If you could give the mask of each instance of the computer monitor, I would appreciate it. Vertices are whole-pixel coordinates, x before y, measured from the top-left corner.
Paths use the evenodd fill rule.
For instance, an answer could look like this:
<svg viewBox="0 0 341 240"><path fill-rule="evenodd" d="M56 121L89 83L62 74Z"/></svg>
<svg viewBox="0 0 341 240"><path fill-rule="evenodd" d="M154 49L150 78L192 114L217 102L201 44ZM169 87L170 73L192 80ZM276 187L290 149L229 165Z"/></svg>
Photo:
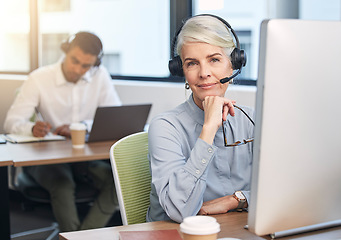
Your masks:
<svg viewBox="0 0 341 240"><path fill-rule="evenodd" d="M249 230L259 235L273 234L277 236L294 233L317 227L333 226L341 224L341 21L315 21L280 19L262 21L261 28L258 81L257 82L254 153L248 221Z"/></svg>

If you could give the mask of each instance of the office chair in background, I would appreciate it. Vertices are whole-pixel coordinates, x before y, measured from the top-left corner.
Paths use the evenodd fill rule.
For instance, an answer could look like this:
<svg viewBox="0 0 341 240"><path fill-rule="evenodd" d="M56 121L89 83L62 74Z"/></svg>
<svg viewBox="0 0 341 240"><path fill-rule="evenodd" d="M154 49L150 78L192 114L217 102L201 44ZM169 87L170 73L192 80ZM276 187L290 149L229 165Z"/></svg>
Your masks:
<svg viewBox="0 0 341 240"><path fill-rule="evenodd" d="M127 225L146 222L146 215L150 200L149 198L151 189L151 177L148 156L148 132L139 132L125 137L113 144L110 150L110 157L117 196L118 198L121 216L123 225Z"/></svg>
<svg viewBox="0 0 341 240"><path fill-rule="evenodd" d="M23 210L29 210L33 208L33 204L43 203L48 204L50 203L50 196L47 190L43 188L28 174L24 170L17 174L16 173L17 168L11 166L11 182L14 188L21 193L24 197L24 201L22 205ZM76 204L81 204L92 203L96 198L98 193L97 189L87 184L83 183L77 183L75 198ZM12 234L10 239L18 238L24 236L36 234L46 232L53 231L45 240L52 240L59 232L58 225L56 222L52 222L51 226L37 229L34 229L18 233Z"/></svg>

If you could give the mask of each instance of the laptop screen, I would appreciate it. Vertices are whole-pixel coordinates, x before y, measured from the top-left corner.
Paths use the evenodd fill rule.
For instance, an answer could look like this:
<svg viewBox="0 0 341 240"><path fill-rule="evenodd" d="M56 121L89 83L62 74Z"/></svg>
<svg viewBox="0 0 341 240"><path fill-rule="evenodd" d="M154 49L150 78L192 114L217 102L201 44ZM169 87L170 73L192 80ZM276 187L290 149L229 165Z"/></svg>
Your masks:
<svg viewBox="0 0 341 240"><path fill-rule="evenodd" d="M152 105L150 104L141 104L139 105L130 105L107 107L98 107L96 111L94 119L91 130L88 137L87 142L103 141L112 140L117 140L130 134L138 132L143 131Z"/></svg>

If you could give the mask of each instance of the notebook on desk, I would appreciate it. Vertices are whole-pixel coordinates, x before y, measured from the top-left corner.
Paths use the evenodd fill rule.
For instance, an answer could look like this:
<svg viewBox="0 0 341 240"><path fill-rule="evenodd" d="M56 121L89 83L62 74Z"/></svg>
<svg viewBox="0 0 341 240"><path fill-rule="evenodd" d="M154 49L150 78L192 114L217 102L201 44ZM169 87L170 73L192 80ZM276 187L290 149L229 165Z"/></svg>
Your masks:
<svg viewBox="0 0 341 240"><path fill-rule="evenodd" d="M11 134L4 134L0 136L3 139L9 142L14 143L27 143L34 142L53 141L58 141L67 139L64 136L56 135L50 132L44 137L36 137L29 135Z"/></svg>
<svg viewBox="0 0 341 240"><path fill-rule="evenodd" d="M142 104L140 105L130 105L107 107L99 107L97 108L91 130L87 137L87 142L91 142L113 140L117 140L130 134L143 131L151 108L151 104Z"/></svg>

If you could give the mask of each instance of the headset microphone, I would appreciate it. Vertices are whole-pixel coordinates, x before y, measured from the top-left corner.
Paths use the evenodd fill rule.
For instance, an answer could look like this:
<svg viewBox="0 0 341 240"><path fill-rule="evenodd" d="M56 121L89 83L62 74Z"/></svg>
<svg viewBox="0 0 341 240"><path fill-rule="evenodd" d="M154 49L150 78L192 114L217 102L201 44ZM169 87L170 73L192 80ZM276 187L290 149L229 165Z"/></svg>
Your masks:
<svg viewBox="0 0 341 240"><path fill-rule="evenodd" d="M238 71L234 73L234 74L229 77L226 77L220 80L220 83L224 84L224 83L228 82L234 78L241 73L241 69L242 68L238 69Z"/></svg>

